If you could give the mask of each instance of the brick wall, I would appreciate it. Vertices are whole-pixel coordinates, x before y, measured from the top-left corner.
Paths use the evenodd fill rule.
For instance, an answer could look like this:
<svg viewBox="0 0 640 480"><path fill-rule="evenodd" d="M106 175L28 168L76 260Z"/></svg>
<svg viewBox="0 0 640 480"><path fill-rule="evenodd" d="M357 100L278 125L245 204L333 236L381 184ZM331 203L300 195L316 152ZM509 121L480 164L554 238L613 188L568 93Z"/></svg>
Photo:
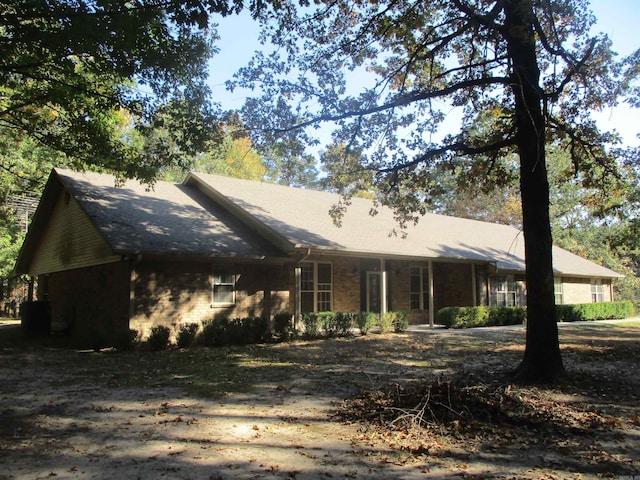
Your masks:
<svg viewBox="0 0 640 480"><path fill-rule="evenodd" d="M473 296L472 267L470 264L458 263L447 263L433 262L434 290L434 306L437 312L439 309L450 306L473 306Z"/></svg>
<svg viewBox="0 0 640 480"><path fill-rule="evenodd" d="M562 277L563 291L563 303L567 304L592 303L591 288L591 283L590 279L566 278ZM603 280L604 300L606 302L611 301L611 282L609 281Z"/></svg>
<svg viewBox="0 0 640 480"><path fill-rule="evenodd" d="M250 265L240 264L233 266L236 273L236 285L235 304L228 306L217 306L212 304L212 290L211 285L212 265L208 263L145 263L137 266L134 273L133 308L131 327L147 336L153 326L164 325L175 329L180 323L196 323L222 316L230 318L269 316L289 310L288 267L278 265Z"/></svg>
<svg viewBox="0 0 640 480"><path fill-rule="evenodd" d="M336 257L332 259L333 271L333 310L339 312L357 312L361 311L361 278L359 264L359 260L345 257Z"/></svg>

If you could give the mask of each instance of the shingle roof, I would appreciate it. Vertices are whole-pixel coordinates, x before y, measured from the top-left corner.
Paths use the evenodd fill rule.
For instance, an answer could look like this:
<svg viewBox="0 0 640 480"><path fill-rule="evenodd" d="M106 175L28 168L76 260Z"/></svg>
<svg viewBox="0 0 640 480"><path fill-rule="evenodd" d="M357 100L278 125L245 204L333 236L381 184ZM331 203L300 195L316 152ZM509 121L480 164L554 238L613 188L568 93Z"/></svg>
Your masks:
<svg viewBox="0 0 640 480"><path fill-rule="evenodd" d="M88 172L78 173L70 170L56 169L55 173L77 201L111 247L114 253L176 254L233 257L283 257L282 253L199 192L183 185L166 182L156 182L152 190L136 181L127 181L123 186L115 186L114 176Z"/></svg>
<svg viewBox="0 0 640 480"><path fill-rule="evenodd" d="M258 224L264 225L294 248L308 248L335 253L475 261L495 263L500 271L524 271L524 239L521 231L509 226L428 213L416 225L407 227L406 237L391 234L398 226L391 209L379 206L377 215L371 216L372 201L354 197L344 216L341 228L335 227L328 210L339 201L339 196L335 194L206 174L191 173L184 185L204 185L212 190L213 198L226 199L242 209ZM553 247L554 270L558 275L611 278L622 277L618 273L582 258L558 247Z"/></svg>

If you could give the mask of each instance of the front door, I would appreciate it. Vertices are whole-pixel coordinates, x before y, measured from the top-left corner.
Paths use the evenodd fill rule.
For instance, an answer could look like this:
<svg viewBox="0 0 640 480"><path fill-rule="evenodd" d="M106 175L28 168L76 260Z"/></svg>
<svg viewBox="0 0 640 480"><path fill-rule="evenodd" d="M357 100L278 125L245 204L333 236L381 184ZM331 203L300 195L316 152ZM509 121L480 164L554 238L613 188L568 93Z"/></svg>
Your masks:
<svg viewBox="0 0 640 480"><path fill-rule="evenodd" d="M381 277L380 272L367 272L367 293L366 297L367 303L367 311L377 313L381 313Z"/></svg>

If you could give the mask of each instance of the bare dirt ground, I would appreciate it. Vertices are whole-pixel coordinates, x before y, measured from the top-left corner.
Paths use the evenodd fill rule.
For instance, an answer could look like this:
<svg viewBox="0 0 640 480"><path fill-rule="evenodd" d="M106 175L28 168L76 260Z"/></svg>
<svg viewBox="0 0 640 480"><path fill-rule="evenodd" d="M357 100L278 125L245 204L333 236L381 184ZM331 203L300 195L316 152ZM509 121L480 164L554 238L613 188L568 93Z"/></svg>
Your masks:
<svg viewBox="0 0 640 480"><path fill-rule="evenodd" d="M537 479L640 478L640 322L613 325L563 326L560 330L565 364L572 378L553 388L510 385L505 376L508 368L516 366L523 353L524 329L486 329L482 331L430 331L216 349L198 348L160 352L85 351L57 346L50 341L28 342L21 338L16 324L0 323L0 479L160 479L279 479L366 478L381 479L472 478Z"/></svg>

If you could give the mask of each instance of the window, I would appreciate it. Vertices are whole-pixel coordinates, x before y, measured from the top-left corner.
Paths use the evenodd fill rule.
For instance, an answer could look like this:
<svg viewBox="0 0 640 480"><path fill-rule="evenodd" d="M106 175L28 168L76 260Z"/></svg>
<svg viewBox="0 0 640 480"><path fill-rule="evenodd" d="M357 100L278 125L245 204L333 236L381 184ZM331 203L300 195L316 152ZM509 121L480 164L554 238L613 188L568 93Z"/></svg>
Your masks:
<svg viewBox="0 0 640 480"><path fill-rule="evenodd" d="M559 305L563 304L563 286L562 279L560 278L554 278L554 289L555 305Z"/></svg>
<svg viewBox="0 0 640 480"><path fill-rule="evenodd" d="M308 312L320 312L332 310L332 265L329 263L313 262L305 262L301 264L301 282L300 286L301 296L301 308L303 313Z"/></svg>
<svg viewBox="0 0 640 480"><path fill-rule="evenodd" d="M501 306L516 306L518 297L516 284L513 275L506 275L502 276L497 276L491 277L490 286L490 305Z"/></svg>
<svg viewBox="0 0 640 480"><path fill-rule="evenodd" d="M592 280L591 287L591 294L593 303L597 303L604 302L604 286L600 279Z"/></svg>
<svg viewBox="0 0 640 480"><path fill-rule="evenodd" d="M428 267L410 267L410 304L412 310L429 310L429 272Z"/></svg>
<svg viewBox="0 0 640 480"><path fill-rule="evenodd" d="M230 266L215 266L212 277L212 305L231 305L235 304L235 290L236 276L232 267Z"/></svg>

